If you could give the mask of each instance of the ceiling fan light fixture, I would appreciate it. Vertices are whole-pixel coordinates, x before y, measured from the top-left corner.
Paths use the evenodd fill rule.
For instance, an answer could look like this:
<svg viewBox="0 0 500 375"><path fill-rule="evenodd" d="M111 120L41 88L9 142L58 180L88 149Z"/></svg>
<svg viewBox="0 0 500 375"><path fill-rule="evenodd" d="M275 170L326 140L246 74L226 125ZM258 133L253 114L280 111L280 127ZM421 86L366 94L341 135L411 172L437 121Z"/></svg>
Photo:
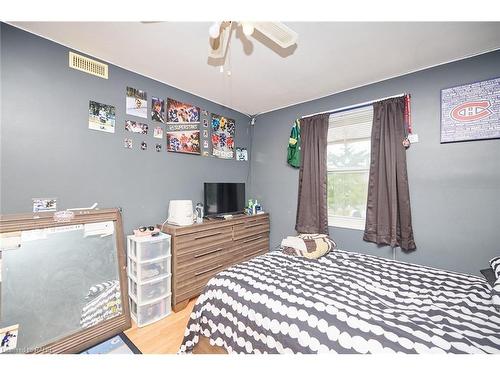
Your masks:
<svg viewBox="0 0 500 375"><path fill-rule="evenodd" d="M249 22L241 22L243 34L248 37L252 35L254 31L254 27L253 23Z"/></svg>
<svg viewBox="0 0 500 375"><path fill-rule="evenodd" d="M220 22L216 22L210 26L209 31L209 36L214 39L218 38L220 34Z"/></svg>

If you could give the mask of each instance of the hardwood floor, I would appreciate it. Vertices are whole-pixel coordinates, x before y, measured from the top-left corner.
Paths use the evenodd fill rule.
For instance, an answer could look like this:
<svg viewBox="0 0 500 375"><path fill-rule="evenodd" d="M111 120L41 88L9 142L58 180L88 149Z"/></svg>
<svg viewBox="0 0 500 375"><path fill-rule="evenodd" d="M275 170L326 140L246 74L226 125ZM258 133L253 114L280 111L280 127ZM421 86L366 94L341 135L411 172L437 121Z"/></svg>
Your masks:
<svg viewBox="0 0 500 375"><path fill-rule="evenodd" d="M190 315L197 298L190 300L186 308L176 313L172 311L170 315L159 321L150 325L140 328L136 326L132 321L132 328L124 332L128 338L140 349L143 354L176 354L181 344L185 329Z"/></svg>

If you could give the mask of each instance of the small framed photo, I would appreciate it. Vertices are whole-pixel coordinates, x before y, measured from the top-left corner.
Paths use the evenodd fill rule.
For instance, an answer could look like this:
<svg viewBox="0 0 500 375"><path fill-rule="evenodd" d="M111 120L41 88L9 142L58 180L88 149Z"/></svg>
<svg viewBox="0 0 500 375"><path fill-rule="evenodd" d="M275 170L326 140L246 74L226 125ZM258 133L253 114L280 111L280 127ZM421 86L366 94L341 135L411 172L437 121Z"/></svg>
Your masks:
<svg viewBox="0 0 500 375"><path fill-rule="evenodd" d="M7 352L11 350L16 349L17 345L17 341L19 328L19 325L14 325L3 328L0 328L0 341L1 339L0 353Z"/></svg>
<svg viewBox="0 0 500 375"><path fill-rule="evenodd" d="M132 149L132 139L130 138L125 138L124 141L124 147L128 149Z"/></svg>
<svg viewBox="0 0 500 375"><path fill-rule="evenodd" d="M154 138L162 139L163 137L163 131L162 127L158 126L154 128L153 135Z"/></svg>
<svg viewBox="0 0 500 375"><path fill-rule="evenodd" d="M55 198L34 198L32 199L33 207L33 211L34 213L41 212L47 212L56 211L57 209L57 199Z"/></svg>
<svg viewBox="0 0 500 375"><path fill-rule="evenodd" d="M207 119L203 119L203 126L208 128L208 120Z"/></svg>
<svg viewBox="0 0 500 375"><path fill-rule="evenodd" d="M209 130L205 129L203 131L203 138L208 138L208 131Z"/></svg>
<svg viewBox="0 0 500 375"><path fill-rule="evenodd" d="M161 152L162 148L162 145L160 144L156 144L155 146L156 152Z"/></svg>
<svg viewBox="0 0 500 375"><path fill-rule="evenodd" d="M141 150L147 150L147 144L144 140L141 144Z"/></svg>
<svg viewBox="0 0 500 375"><path fill-rule="evenodd" d="M236 160L241 161L248 161L248 153L246 148L241 148L237 147L236 150Z"/></svg>

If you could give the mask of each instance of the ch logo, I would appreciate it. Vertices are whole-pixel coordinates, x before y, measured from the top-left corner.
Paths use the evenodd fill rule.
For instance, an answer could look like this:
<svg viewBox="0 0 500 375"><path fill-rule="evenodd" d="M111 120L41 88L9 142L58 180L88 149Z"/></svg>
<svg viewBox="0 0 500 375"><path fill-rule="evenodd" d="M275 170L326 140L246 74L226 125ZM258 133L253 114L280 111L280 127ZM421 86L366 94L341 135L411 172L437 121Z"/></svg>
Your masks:
<svg viewBox="0 0 500 375"><path fill-rule="evenodd" d="M474 121L485 118L493 114L489 108L491 104L489 101L485 100L483 101L476 101L466 102L461 104L457 106L450 112L450 116L455 120L461 122L469 122Z"/></svg>

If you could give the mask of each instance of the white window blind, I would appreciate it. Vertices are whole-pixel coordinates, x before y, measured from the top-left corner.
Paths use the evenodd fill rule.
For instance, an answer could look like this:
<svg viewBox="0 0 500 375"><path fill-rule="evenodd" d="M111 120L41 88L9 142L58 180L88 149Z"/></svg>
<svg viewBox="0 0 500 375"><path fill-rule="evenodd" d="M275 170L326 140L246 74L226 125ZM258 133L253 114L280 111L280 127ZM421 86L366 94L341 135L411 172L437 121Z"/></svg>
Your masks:
<svg viewBox="0 0 500 375"><path fill-rule="evenodd" d="M371 137L371 132L373 117L373 106L370 106L359 108L330 115L329 120L328 143L343 142L350 140L352 141L362 139L367 139Z"/></svg>
<svg viewBox="0 0 500 375"><path fill-rule="evenodd" d="M371 132L373 119L373 106L368 106L332 114L329 118L328 143L327 150L328 185L328 205L329 225L353 229L364 229L365 222L367 193L370 161Z"/></svg>

